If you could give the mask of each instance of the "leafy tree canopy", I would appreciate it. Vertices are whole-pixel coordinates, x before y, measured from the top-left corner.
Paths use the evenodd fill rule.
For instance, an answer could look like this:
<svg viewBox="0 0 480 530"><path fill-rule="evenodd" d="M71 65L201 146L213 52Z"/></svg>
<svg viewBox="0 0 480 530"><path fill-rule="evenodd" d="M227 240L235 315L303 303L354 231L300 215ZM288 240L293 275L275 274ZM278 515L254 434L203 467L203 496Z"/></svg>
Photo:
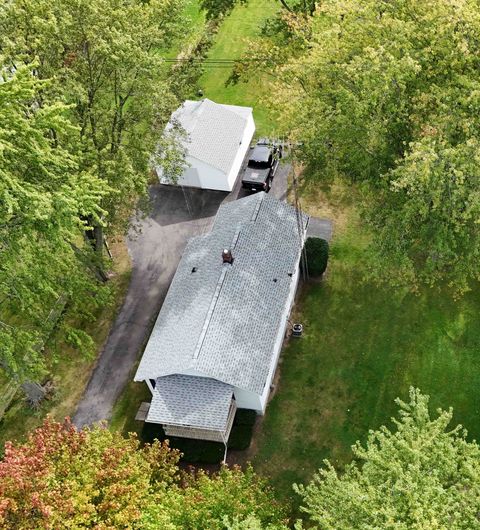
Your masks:
<svg viewBox="0 0 480 530"><path fill-rule="evenodd" d="M83 228L82 215L98 219L104 213L99 204L109 188L87 170L80 169L75 145L77 131L68 118L69 108L59 101L38 106L36 100L49 84L35 78L32 71L33 67L23 66L12 72L4 70L0 90L0 365L9 373L21 378L38 375L44 366L40 347L50 330L48 316L60 296L71 297L71 310L76 311L87 311L104 298L91 271L83 263L89 260L88 251L80 252L73 244ZM90 341L81 330L67 328L67 333L77 346L88 348Z"/></svg>
<svg viewBox="0 0 480 530"><path fill-rule="evenodd" d="M238 4L243 4L247 2L247 0L200 0L201 7L205 10L207 18L212 19L220 18L229 14L232 9ZM303 16L310 16L314 13L316 5L315 0L278 0L279 4L282 8L282 11L289 13L297 13Z"/></svg>
<svg viewBox="0 0 480 530"><path fill-rule="evenodd" d="M256 46L257 57L264 58L253 66L273 71L278 82L271 101L283 112L284 128L303 145L300 155L319 178L328 179L338 176L360 184L364 192L363 216L374 230L372 273L380 279L416 286L421 283L432 285L446 281L459 292L467 290L471 281L479 279L480 232L478 226L480 211L479 135L480 131L478 62L480 44L476 36L480 31L480 13L478 0L415 0L385 2L325 0L319 4L313 17L284 16L288 24L287 41L272 37Z"/></svg>
<svg viewBox="0 0 480 530"><path fill-rule="evenodd" d="M328 461L308 486L295 486L296 491L302 496L304 505L303 510L310 515L311 520L323 529L342 530L394 529L403 530L447 528L453 530L480 528L478 508L480 501L480 447L474 442L466 441L466 433L460 425L453 429L448 427L452 417L452 411L438 411L438 417L431 419L428 407L428 396L422 395L417 389L411 389L408 404L397 399L400 409L399 418L394 420L397 430L393 432L384 427L370 434L364 447L358 442L353 448L354 462L347 466L344 473L339 474Z"/></svg>
<svg viewBox="0 0 480 530"><path fill-rule="evenodd" d="M126 228L138 195L146 194L151 157L175 102L161 55L181 33L183 3L175 0L125 0L94 0L86 2L73 0L11 0L0 9L0 194L0 365L9 375L24 379L42 374L45 368L41 350L53 324L48 318L59 299L66 300L68 311L79 319L93 317L92 310L106 302L110 290L97 281L107 279L102 266L103 230L116 231ZM84 353L93 351L93 341L81 330L64 325L66 339ZM82 232L95 244L85 244Z"/></svg>
<svg viewBox="0 0 480 530"><path fill-rule="evenodd" d="M141 447L137 439L132 435L127 439L102 427L78 430L67 420L61 424L47 418L42 426L33 432L25 444L6 443L4 459L0 462L0 528L11 529L91 528L102 529L134 528L171 530L196 529L248 529L261 528L273 530L285 529L282 522L284 514L273 499L272 493L250 468L243 472L238 468L222 468L218 474L209 475L203 472L192 474L180 471L177 465L179 452L159 442Z"/></svg>
<svg viewBox="0 0 480 530"><path fill-rule="evenodd" d="M233 8L238 3L245 3L246 0L200 0L200 4L202 8L205 12L208 19L217 19L222 17L228 15Z"/></svg>
<svg viewBox="0 0 480 530"><path fill-rule="evenodd" d="M2 11L0 18L0 46L9 64L15 66L36 61L35 73L38 78L53 80L42 92L38 104L59 98L71 106L70 120L78 129L80 164L109 185L109 193L103 198L104 220L111 228L117 223L125 224L129 210L139 194L145 194L149 173L149 161L155 145L175 103L175 98L169 89L161 51L168 49L175 39L181 35L183 20L183 2L174 0L152 0L145 2L138 0L95 0L87 2L72 0L12 0ZM99 225L96 219L91 219L92 224ZM97 242L100 251L102 241Z"/></svg>

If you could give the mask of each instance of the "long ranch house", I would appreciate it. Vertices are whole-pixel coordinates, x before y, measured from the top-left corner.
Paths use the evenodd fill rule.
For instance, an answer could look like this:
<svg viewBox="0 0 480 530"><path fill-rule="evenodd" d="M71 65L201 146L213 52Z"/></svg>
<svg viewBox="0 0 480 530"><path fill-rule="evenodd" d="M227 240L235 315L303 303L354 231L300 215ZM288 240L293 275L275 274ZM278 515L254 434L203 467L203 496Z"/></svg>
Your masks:
<svg viewBox="0 0 480 530"><path fill-rule="evenodd" d="M135 381L145 381L153 396L144 421L163 425L166 435L227 442L237 408L253 409L262 415L265 411L299 277L299 264L308 218L286 203L275 199L262 192L221 206L210 233L191 239L187 245L150 337L135 377Z"/></svg>

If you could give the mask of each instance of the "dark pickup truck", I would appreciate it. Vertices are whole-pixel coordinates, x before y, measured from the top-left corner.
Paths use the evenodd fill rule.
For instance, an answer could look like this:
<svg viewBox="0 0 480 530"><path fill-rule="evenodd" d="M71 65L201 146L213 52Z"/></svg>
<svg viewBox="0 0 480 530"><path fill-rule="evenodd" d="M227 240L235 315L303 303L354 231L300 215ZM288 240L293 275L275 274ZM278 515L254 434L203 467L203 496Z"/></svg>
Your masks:
<svg viewBox="0 0 480 530"><path fill-rule="evenodd" d="M272 144L266 140L260 139L257 144L252 148L247 167L242 178L242 187L253 192L263 191L268 192L270 189L272 180L277 170L282 153L281 148Z"/></svg>

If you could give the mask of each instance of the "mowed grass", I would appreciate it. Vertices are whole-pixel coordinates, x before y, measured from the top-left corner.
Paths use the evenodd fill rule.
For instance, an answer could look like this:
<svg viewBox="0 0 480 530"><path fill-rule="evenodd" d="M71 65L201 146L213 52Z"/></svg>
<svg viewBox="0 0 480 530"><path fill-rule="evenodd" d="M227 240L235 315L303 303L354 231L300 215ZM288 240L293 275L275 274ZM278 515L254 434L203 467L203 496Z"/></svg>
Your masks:
<svg viewBox="0 0 480 530"><path fill-rule="evenodd" d="M109 430L121 432L125 436L132 432L140 435L144 422L135 420L135 417L142 402L150 402L152 397L147 385L143 382L134 382L133 377L138 364L136 364L132 373L131 379L124 389L114 406L111 419L109 423Z"/></svg>
<svg viewBox="0 0 480 530"><path fill-rule="evenodd" d="M340 468L351 459L350 447L358 439L364 441L369 430L388 423L397 410L394 399L398 396L406 400L410 384L431 395L432 409L454 407L454 422L464 424L472 438L480 439L480 290L476 290L458 301L453 300L449 292L425 291L417 295L406 295L362 281L361 266L364 246L368 238L359 224L352 206L352 194L346 189L339 232L332 243L329 270L325 280L303 288L294 319L304 324L304 336L300 339L291 339L282 356L279 387L269 406L257 440L254 464L257 471L270 479L282 497L289 498L296 507L299 501L292 492L291 483L308 481L326 457ZM315 210L315 200L310 197L304 201L305 208ZM340 209L338 188L332 213ZM327 203L331 196L329 191L318 196Z"/></svg>
<svg viewBox="0 0 480 530"><path fill-rule="evenodd" d="M179 52L192 45L193 42L196 42L203 31L205 23L205 13L201 8L198 0L187 0L185 4L183 15L186 17L186 24L185 31L177 41L172 42L170 48L167 50L160 50L163 57L167 59L172 59L178 56ZM166 70L170 72L171 64L167 64Z"/></svg>
<svg viewBox="0 0 480 530"><path fill-rule="evenodd" d="M240 82L234 85L225 85L232 72L232 67L221 67L205 64L205 71L198 83L203 92L204 96L218 103L254 107L254 118L258 135L275 135L275 114L265 107L264 100L270 89L269 84L270 80L268 74L262 75L256 75L246 83ZM248 0L245 4L239 3L225 20L221 23L213 45L208 54L208 59L212 60L227 59L238 59L247 57L248 40L258 35L265 21L279 9L279 2L275 0Z"/></svg>

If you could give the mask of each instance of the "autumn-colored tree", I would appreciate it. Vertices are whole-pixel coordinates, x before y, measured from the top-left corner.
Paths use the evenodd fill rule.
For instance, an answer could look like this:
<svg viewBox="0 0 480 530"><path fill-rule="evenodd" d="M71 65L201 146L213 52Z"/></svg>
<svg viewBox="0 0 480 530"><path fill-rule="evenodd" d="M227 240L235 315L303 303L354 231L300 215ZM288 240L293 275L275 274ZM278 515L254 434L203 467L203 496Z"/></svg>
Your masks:
<svg viewBox="0 0 480 530"><path fill-rule="evenodd" d="M139 519L153 489L158 491L172 484L177 470L178 452L170 449L166 444L157 443L140 448L138 440L133 436L127 439L100 427L79 431L68 421L58 423L47 418L42 426L32 433L25 444L17 445L6 443L4 459L0 462L0 526L6 529L29 529L88 528L109 529L128 528Z"/></svg>
<svg viewBox="0 0 480 530"><path fill-rule="evenodd" d="M82 528L94 528L98 530L133 528L145 530L223 529L258 528L277 530L283 529L284 512L274 500L271 490L248 468L244 473L238 468L222 468L218 474L211 475L201 472L194 474L180 471L177 465L179 458L178 451L158 442L142 446L134 435L127 438L100 426L89 429L77 430L68 420L59 423L47 418L43 425L30 434L26 443L20 444L6 443L4 459L0 461L0 528L7 530Z"/></svg>
<svg viewBox="0 0 480 530"><path fill-rule="evenodd" d="M367 443L363 445L358 442L353 448L354 461L340 474L328 461L308 486L295 486L296 491L303 497L304 510L319 528L327 530L372 530L376 529L409 530L444 529L463 530L480 528L479 510L480 502L480 448L477 443L467 441L464 429L460 426L449 428L453 411L440 411L436 418L429 417L428 396L423 395L417 390L411 389L409 403L397 400L400 407L400 418L394 420L397 429L393 432L385 427L370 433Z"/></svg>

